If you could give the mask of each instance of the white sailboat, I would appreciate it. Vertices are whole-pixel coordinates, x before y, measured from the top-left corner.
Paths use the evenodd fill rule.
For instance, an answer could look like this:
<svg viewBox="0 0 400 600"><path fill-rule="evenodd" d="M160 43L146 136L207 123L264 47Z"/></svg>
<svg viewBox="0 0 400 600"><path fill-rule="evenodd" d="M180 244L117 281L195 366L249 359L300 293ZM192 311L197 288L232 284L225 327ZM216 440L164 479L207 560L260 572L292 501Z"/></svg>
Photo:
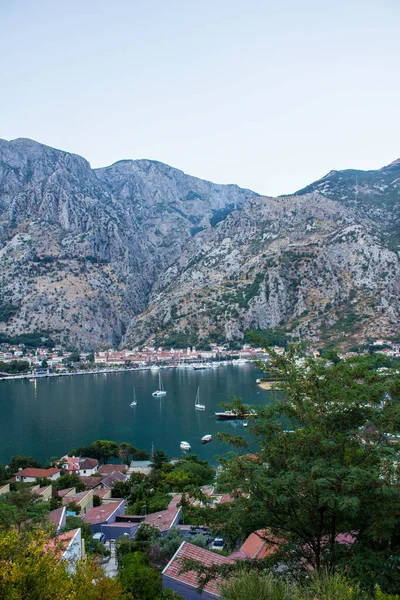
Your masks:
<svg viewBox="0 0 400 600"><path fill-rule="evenodd" d="M153 392L152 395L154 397L161 397L166 395L167 393L164 389L162 382L161 376L161 372L159 372L159 389Z"/></svg>
<svg viewBox="0 0 400 600"><path fill-rule="evenodd" d="M195 409L200 410L205 410L205 405L200 403L199 391L199 387L198 386L197 391L195 403Z"/></svg>
<svg viewBox="0 0 400 600"><path fill-rule="evenodd" d="M133 399L131 403L130 402L130 406L136 406L137 404L137 400L136 396L135 387L133 387Z"/></svg>

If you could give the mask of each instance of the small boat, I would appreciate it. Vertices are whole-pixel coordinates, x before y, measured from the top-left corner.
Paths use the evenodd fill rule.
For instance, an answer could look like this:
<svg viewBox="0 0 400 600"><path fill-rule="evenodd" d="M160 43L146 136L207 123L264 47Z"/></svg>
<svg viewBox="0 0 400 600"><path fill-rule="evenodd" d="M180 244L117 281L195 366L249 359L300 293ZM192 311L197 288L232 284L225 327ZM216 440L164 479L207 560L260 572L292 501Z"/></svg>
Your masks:
<svg viewBox="0 0 400 600"><path fill-rule="evenodd" d="M181 441L180 444L180 448L183 450L191 451L191 447L189 443L185 441Z"/></svg>
<svg viewBox="0 0 400 600"><path fill-rule="evenodd" d="M131 403L130 402L130 406L136 406L137 404L136 394L135 391L135 387L133 387L133 399Z"/></svg>
<svg viewBox="0 0 400 600"><path fill-rule="evenodd" d="M205 410L205 405L200 403L199 392L199 388L198 386L197 391L195 403L195 409L200 410Z"/></svg>
<svg viewBox="0 0 400 600"><path fill-rule="evenodd" d="M246 421L243 422L243 427L247 427L248 426L248 422Z"/></svg>
<svg viewBox="0 0 400 600"><path fill-rule="evenodd" d="M36 378L31 378L27 381L32 382L36 382Z"/></svg>
<svg viewBox="0 0 400 600"><path fill-rule="evenodd" d="M247 418L251 417L255 418L258 416L257 413L253 412L253 411L248 413L242 414L232 410L228 410L226 411L220 412L216 412L215 415L216 416L218 420L234 420Z"/></svg>
<svg viewBox="0 0 400 600"><path fill-rule="evenodd" d="M201 439L202 444L205 444L212 441L212 439L213 439L211 434L206 434L208 435L204 435Z"/></svg>
<svg viewBox="0 0 400 600"><path fill-rule="evenodd" d="M153 392L152 395L154 397L162 397L166 395L167 393L164 389L162 382L161 376L161 372L159 372L159 389Z"/></svg>
<svg viewBox="0 0 400 600"><path fill-rule="evenodd" d="M150 368L151 371L158 372L160 370L160 366L156 365L152 365Z"/></svg>

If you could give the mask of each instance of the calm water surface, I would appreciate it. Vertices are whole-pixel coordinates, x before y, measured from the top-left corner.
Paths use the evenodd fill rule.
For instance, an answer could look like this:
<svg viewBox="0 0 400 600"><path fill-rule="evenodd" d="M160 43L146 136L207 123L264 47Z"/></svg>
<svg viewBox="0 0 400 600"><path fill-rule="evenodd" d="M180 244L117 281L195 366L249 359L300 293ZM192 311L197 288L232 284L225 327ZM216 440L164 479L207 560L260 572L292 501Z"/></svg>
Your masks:
<svg viewBox="0 0 400 600"><path fill-rule="evenodd" d="M230 448L214 439L210 444L202 445L200 441L203 435L225 431L250 437L250 433L237 422L216 422L215 411L222 410L219 403L228 401L233 394L242 398L244 402L251 404L266 404L271 398L271 393L260 390L254 381L262 374L251 364L224 366L214 369L195 371L187 369L161 369L162 379L168 396L160 399L151 397L152 392L158 388L158 373L147 371L89 375L53 378L40 380L36 383L25 381L0 381L0 462L6 464L13 455L31 455L43 462L54 456L60 457L75 447L88 444L97 439L106 439L129 442L140 448L150 451L153 442L156 448L164 449L170 457L181 455L179 445L181 440L188 441L192 447L192 452L212 461L216 455L226 452ZM200 401L207 406L205 411L197 411L194 407L197 386L200 386ZM138 405L134 407L129 406L135 386Z"/></svg>

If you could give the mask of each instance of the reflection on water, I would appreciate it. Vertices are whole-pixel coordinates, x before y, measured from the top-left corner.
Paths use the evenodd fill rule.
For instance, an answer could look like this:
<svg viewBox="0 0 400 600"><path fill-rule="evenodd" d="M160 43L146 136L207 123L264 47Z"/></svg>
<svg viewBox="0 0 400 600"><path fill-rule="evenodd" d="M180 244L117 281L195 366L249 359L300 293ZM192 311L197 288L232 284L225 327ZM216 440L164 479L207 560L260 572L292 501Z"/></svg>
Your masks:
<svg viewBox="0 0 400 600"><path fill-rule="evenodd" d="M88 444L97 439L109 439L129 442L150 452L152 441L156 448L162 448L172 457L181 455L180 440L186 440L191 444L192 452L209 459L230 449L216 440L214 434L220 431L232 431L250 438L249 428L245 428L241 421L216 421L214 413L221 409L220 403L229 401L232 395L240 397L248 404L265 404L271 397L271 392L261 392L255 382L261 373L250 364L225 366L215 369L195 371L187 369L167 369L162 371L162 379L167 395L162 398L155 398L151 395L158 383L158 373L149 371L116 373L44 379L33 382L24 381L0 382L0 462L7 463L13 455L32 455L42 461L54 456L61 456L75 447ZM206 409L201 411L194 410L197 386ZM212 434L214 438L210 444L201 445L201 437L206 434ZM137 406L131 407L133 385L136 391Z"/></svg>

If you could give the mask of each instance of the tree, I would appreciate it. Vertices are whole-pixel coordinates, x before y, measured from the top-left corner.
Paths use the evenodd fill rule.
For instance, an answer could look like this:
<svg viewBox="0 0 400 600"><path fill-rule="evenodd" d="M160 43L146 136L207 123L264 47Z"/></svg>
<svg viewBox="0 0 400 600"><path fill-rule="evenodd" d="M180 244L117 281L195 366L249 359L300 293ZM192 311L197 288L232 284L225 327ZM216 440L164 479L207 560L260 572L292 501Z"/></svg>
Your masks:
<svg viewBox="0 0 400 600"><path fill-rule="evenodd" d="M86 543L90 542L93 536L93 532L89 523L84 522L81 518L76 516L68 515L66 518L66 524L63 530L64 532L73 530L74 529L81 528L82 536Z"/></svg>
<svg viewBox="0 0 400 600"><path fill-rule="evenodd" d="M37 527L30 530L25 530L20 533L14 527L6 531L0 529L0 598L16 600L25 600L29 598L40 600L122 600L122 591L119 582L106 577L102 574L101 569L89 560L77 564L75 573L68 573L67 564L61 560L58 552L48 550L50 542L57 549L57 542L51 539L46 531Z"/></svg>
<svg viewBox="0 0 400 600"><path fill-rule="evenodd" d="M162 590L161 577L160 573L151 568L145 555L139 552L134 552L126 555L123 560L122 566L120 570L120 581L125 592L130 593L135 600L153 600L162 594Z"/></svg>
<svg viewBox="0 0 400 600"><path fill-rule="evenodd" d="M118 457L119 446L116 442L109 440L97 440L91 445L98 451L100 455L100 459L102 460L104 464L107 464L109 458L114 457Z"/></svg>
<svg viewBox="0 0 400 600"><path fill-rule="evenodd" d="M56 488L54 489L61 490L74 487L77 493L85 490L85 486L77 474L63 474L51 484Z"/></svg>
<svg viewBox="0 0 400 600"><path fill-rule="evenodd" d="M13 491L3 496L0 496L0 527L7 529L14 527L20 532L22 528L27 529L34 527L37 523L42 521L44 516L49 510L47 502L38 502L38 498L32 493L30 488L23 487L15 491Z"/></svg>
<svg viewBox="0 0 400 600"><path fill-rule="evenodd" d="M168 463L169 461L168 455L162 450L156 449L153 454L151 465L152 469L155 470L160 470L162 467L164 463Z"/></svg>
<svg viewBox="0 0 400 600"><path fill-rule="evenodd" d="M33 468L43 468L40 462L34 458L30 456L14 456L11 460L9 466L9 471L13 474L17 473L18 469L25 469L30 467Z"/></svg>
<svg viewBox="0 0 400 600"><path fill-rule="evenodd" d="M272 560L299 569L310 567L319 572L326 568L330 573L342 565L349 565L349 573L360 580L364 587L378 582L384 591L396 591L400 585L400 575L397 567L400 556L399 532L400 520L397 508L400 504L400 495L398 467L399 453L398 439L387 434L400 430L399 377L393 370L381 370L379 360L369 357L358 357L336 363L299 356L292 347L286 356L280 356L270 351L272 361L267 370L274 372L284 393L277 395L271 405L257 408L259 418L251 427L258 449L257 455L238 456L222 461L225 469L220 481L227 491L234 491L235 500L224 515L226 530L240 530L243 537L257 529L264 529L265 537L277 551ZM219 436L240 448L248 449L244 438L224 435Z"/></svg>

